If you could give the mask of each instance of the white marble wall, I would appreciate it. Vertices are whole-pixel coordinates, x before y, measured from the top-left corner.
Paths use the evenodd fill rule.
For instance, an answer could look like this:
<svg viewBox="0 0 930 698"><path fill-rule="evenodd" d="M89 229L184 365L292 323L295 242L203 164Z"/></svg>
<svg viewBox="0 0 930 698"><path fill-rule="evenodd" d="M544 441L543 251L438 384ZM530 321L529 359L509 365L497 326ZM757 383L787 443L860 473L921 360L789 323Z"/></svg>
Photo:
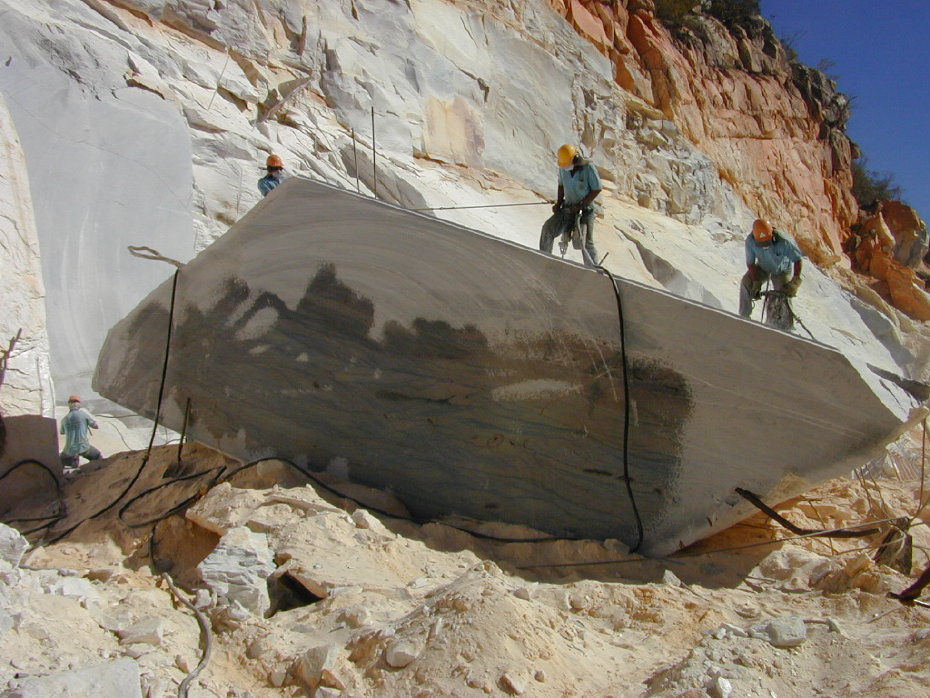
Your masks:
<svg viewBox="0 0 930 698"><path fill-rule="evenodd" d="M0 333L0 351L9 352L0 388L0 413L6 417L18 415L33 415L54 416L54 394L49 365L49 344L46 326L45 293L40 262L40 252L25 159L14 124L4 101L0 94L0 217ZM10 352L11 341L18 336L16 340Z"/></svg>
<svg viewBox="0 0 930 698"><path fill-rule="evenodd" d="M78 392L88 399L90 379L105 332L153 287L171 273L172 268L131 257L127 245L150 245L170 256L186 259L192 255L190 138L178 105L150 91L128 86L123 76L133 60L132 53L111 37L79 25L65 14L57 16L49 6L47 17L6 12L0 26L0 46L5 47L0 68L0 88L22 141L33 198L46 289L52 372L59 397Z"/></svg>
<svg viewBox="0 0 930 698"><path fill-rule="evenodd" d="M261 199L255 185L268 152L281 154L290 172L370 194L407 207L540 203L556 194L554 151L562 142L580 142L602 172L605 218L598 223L598 245L611 270L729 310L736 309L736 285L743 272L740 240L753 216L712 165L662 114L622 91L612 79L612 66L542 0L515 3L451 3L438 0L119 0L0 0L0 88L19 132L28 165L47 292L52 373L59 396L87 391L105 331L172 271L170 267L129 257L126 245L149 245L182 262L217 238ZM897 327L851 307L849 298L831 281L817 276L817 296L802 294L801 309L818 338L838 341L887 365L887 354L919 375L912 351L903 350ZM438 216L534 247L547 205L437 212ZM371 108L376 113L377 182L372 161Z"/></svg>

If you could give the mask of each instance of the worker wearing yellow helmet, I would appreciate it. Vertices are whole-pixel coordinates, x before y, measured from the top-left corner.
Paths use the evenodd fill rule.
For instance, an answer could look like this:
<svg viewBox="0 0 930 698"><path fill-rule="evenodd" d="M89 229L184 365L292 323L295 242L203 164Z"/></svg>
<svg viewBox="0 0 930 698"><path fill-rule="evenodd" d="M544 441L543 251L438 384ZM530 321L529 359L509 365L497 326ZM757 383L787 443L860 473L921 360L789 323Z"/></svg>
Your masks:
<svg viewBox="0 0 930 698"><path fill-rule="evenodd" d="M594 222L595 214L594 201L602 189L600 178L594 165L582 156L576 146L566 143L557 150L557 162L559 167L557 200L553 207L553 215L543 224L540 240L540 250L550 254L555 239L561 235L571 236L572 230L578 225L582 257L585 265L592 267L597 265L599 260L594 244Z"/></svg>
<svg viewBox="0 0 930 698"><path fill-rule="evenodd" d="M758 219L753 222L752 231L745 239L745 255L747 270L740 283L739 314L747 318L751 315L754 299L758 298L763 285L771 279L775 291L783 290L788 297L795 297L801 282L802 254L796 243L783 231L775 229L768 220Z"/></svg>
<svg viewBox="0 0 930 698"><path fill-rule="evenodd" d="M284 165L282 159L277 154L272 154L267 157L266 164L267 175L258 180L258 187L263 197L269 195L267 194L287 178L284 172Z"/></svg>

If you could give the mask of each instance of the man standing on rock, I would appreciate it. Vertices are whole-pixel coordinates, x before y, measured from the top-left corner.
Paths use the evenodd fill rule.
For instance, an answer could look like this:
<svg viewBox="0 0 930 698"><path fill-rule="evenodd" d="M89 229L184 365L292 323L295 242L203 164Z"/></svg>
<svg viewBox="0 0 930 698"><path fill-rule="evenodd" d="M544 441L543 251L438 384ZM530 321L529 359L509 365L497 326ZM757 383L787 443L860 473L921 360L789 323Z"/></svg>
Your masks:
<svg viewBox="0 0 930 698"><path fill-rule="evenodd" d="M77 468L81 455L89 461L101 458L101 452L89 443L89 429L99 429L98 424L87 410L81 407L81 398L77 395L71 395L68 400L69 412L61 421L60 433L66 436L66 445L60 456L63 466L67 468Z"/></svg>
<svg viewBox="0 0 930 698"><path fill-rule="evenodd" d="M258 187L263 197L266 196L286 178L282 159L277 154L270 154L266 161L266 166L267 174L258 181Z"/></svg>
<svg viewBox="0 0 930 698"><path fill-rule="evenodd" d="M753 307L753 300L758 297L763 285L771 279L775 291L782 291L789 297L795 297L801 282L802 254L796 243L782 231L774 229L769 221L762 219L756 219L753 224L752 232L745 239L745 251L747 270L740 283L739 314L744 317L750 317Z"/></svg>
<svg viewBox="0 0 930 698"><path fill-rule="evenodd" d="M553 207L553 215L543 224L539 246L541 251L551 253L555 238L563 234L570 234L577 220L582 238L582 255L585 266L592 267L596 266L599 260L594 244L594 223L595 211L593 202L602 189L601 181L594 165L581 156L576 146L565 144L560 147L557 154L557 159L559 167L557 200Z"/></svg>

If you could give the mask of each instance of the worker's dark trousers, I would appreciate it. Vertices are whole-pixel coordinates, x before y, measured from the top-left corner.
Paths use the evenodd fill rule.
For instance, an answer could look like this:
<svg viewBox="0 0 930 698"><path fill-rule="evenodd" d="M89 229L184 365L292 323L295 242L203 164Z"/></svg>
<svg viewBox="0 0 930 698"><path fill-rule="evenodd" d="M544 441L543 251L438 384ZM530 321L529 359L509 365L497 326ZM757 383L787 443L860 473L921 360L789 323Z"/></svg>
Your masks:
<svg viewBox="0 0 930 698"><path fill-rule="evenodd" d="M740 284L739 305L739 314L744 317L750 317L753 307L753 300L760 291L766 282L771 279L774 290L780 291L790 279L790 274L787 272L773 276L761 269L757 269L755 278L754 280L748 271L743 276Z"/></svg>
<svg viewBox="0 0 930 698"><path fill-rule="evenodd" d="M570 233L574 222L574 214L570 213L567 208L562 208L551 216L543 225L540 238L539 249L544 252L551 254L553 245L556 238L565 233ZM595 267L599 258L594 245L594 223L595 213L592 207L582 212L580 223L581 232L584 242L582 256L585 266Z"/></svg>
<svg viewBox="0 0 930 698"><path fill-rule="evenodd" d="M83 457L90 461L93 460L100 459L102 456L101 451L92 445L90 445L87 449L79 454L71 456L67 455L63 452L59 456L64 467L78 467L79 463L79 458Z"/></svg>

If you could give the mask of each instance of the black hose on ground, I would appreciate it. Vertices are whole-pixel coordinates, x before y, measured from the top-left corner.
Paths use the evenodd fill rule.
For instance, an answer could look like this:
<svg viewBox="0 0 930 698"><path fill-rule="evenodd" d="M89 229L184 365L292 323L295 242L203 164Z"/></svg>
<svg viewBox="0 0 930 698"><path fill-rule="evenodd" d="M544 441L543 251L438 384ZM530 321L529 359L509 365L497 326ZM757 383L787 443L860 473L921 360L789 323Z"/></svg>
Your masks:
<svg viewBox="0 0 930 698"><path fill-rule="evenodd" d="M21 531L22 536L28 535L50 527L59 521L67 517L67 507L64 501L61 485L57 476L50 468L40 461L31 458L27 458L19 461L16 463L0 476L0 482L20 467L27 465L34 465L39 467L49 475L55 486L58 505L58 513L40 517L7 519L4 523L12 523L51 520L41 526L25 531Z"/></svg>
<svg viewBox="0 0 930 698"><path fill-rule="evenodd" d="M111 509L126 495L139 479L149 460L153 446L159 421L169 361L171 341L175 308L177 286L181 267L177 266L173 277L163 363L159 385L155 417L149 442L144 458L132 479L119 495L106 506L90 516L80 520L80 521L48 541L49 544L57 542L72 532L82 524L88 520L97 518Z"/></svg>
<svg viewBox="0 0 930 698"><path fill-rule="evenodd" d="M866 537L880 532L880 528L873 528L862 530L832 529L804 529L793 524L764 503L758 495L742 488L736 488L735 492L754 505L771 518L792 532L798 535L817 537L845 538Z"/></svg>
<svg viewBox="0 0 930 698"><path fill-rule="evenodd" d="M171 578L167 573L163 573L162 577L173 595L194 614L200 628L203 641L203 652L200 662L184 679L178 687L178 698L187 698L189 689L193 682L209 662L212 652L212 635L210 624L202 612L193 605L180 591L174 584Z"/></svg>

